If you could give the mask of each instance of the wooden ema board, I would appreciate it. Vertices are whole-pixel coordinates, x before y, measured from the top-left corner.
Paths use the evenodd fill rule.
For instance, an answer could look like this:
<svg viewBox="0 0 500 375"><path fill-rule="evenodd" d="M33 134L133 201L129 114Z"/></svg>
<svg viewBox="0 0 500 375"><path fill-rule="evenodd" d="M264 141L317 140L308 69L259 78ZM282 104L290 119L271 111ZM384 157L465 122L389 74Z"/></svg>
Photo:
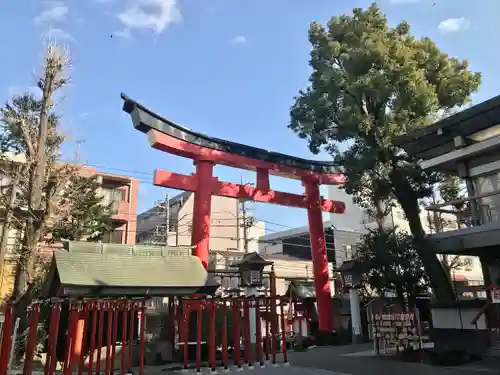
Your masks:
<svg viewBox="0 0 500 375"><path fill-rule="evenodd" d="M420 347L421 337L419 327L419 320L417 314L413 313L377 314L373 316L374 339L378 342L378 348L383 347L385 348L389 345L394 346L398 349L403 349L416 344Z"/></svg>

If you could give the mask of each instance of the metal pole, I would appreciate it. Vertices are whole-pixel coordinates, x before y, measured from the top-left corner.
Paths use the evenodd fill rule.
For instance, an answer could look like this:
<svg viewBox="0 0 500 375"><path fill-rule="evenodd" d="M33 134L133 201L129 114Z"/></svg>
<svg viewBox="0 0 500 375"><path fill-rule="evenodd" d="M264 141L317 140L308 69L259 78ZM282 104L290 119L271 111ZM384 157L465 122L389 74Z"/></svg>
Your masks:
<svg viewBox="0 0 500 375"><path fill-rule="evenodd" d="M169 197L168 192L165 196L165 203L164 201L165 206L166 222L165 241L165 245L168 246L168 239L170 223L170 210Z"/></svg>
<svg viewBox="0 0 500 375"><path fill-rule="evenodd" d="M242 219L242 223L241 226L243 229L243 241L244 251L246 255L248 252L248 243L247 226L247 222L246 211L245 202L243 199L241 202Z"/></svg>

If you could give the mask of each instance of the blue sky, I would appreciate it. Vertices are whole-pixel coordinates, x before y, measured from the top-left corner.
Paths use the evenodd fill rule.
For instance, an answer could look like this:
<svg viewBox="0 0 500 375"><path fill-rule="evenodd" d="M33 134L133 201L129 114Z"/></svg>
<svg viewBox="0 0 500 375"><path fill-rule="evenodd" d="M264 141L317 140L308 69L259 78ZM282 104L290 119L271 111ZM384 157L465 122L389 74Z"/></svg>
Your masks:
<svg viewBox="0 0 500 375"><path fill-rule="evenodd" d="M133 129L129 118L121 110L120 91L125 93L166 117L200 132L301 157L319 158L310 154L305 143L288 130L289 109L298 90L306 85L309 76L307 31L310 21L326 22L330 17L369 5L371 1L313 0L77 0L53 1L31 0L3 1L0 16L0 39L2 47L2 73L0 77L0 100L5 101L14 93L22 91L33 85L33 72L42 62L43 42L49 34L69 46L73 58L72 80L63 105L64 127L72 137L67 149L74 151L77 141L81 141L81 155L90 165L103 166L102 171L129 174L141 180L140 211L164 196L166 190L151 186L152 173L155 167L187 174L193 171L191 162L150 149L145 135ZM387 14L391 23L407 20L412 26L414 34L430 36L450 55L469 59L471 69L483 72L483 86L473 101L481 101L498 94L497 83L500 77L497 69L500 53L496 47L499 28L500 1L491 0L385 0L378 3ZM273 231L307 224L306 212L301 210L253 204L257 218L281 224L267 226ZM221 180L239 182L242 173L233 169L217 167L216 172ZM273 188L293 192L302 192L299 182L273 179ZM243 179L251 181L252 175L244 172Z"/></svg>

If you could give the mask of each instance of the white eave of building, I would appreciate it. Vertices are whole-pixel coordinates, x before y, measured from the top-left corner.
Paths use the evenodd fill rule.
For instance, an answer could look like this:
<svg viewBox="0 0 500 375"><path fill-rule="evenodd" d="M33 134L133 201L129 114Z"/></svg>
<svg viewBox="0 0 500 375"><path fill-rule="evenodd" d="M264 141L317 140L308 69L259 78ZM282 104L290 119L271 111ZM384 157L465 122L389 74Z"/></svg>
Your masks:
<svg viewBox="0 0 500 375"><path fill-rule="evenodd" d="M303 235L309 235L309 226L302 226L295 228L286 230L265 235L259 238L261 242L266 242L279 241L298 236ZM348 229L339 228L334 226L334 221L328 220L323 222L324 228L325 229L332 227L336 231L342 232L359 233L359 231Z"/></svg>

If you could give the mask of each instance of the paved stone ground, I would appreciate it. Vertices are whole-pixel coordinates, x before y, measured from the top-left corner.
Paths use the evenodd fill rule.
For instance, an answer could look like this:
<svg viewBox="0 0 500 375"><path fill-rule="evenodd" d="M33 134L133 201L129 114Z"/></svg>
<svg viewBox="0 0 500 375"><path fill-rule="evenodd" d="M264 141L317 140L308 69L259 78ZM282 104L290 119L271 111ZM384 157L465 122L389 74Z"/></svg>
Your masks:
<svg viewBox="0 0 500 375"><path fill-rule="evenodd" d="M231 368L230 374L253 375L366 375L420 375L424 374L429 375L463 375L500 374L500 365L489 366L486 362L478 362L464 366L448 367L439 367L415 363L408 363L390 360L366 355L372 349L372 345L354 345L348 346L313 348L305 352L288 353L291 366L287 367L281 365L275 368L269 365L264 368L256 367L252 369L245 368L240 372L236 372L236 368ZM146 371L145 375L179 375L182 371L170 372L166 371L154 372ZM210 374L209 368L204 368L201 374L206 375ZM185 375L196 374L195 370L189 370ZM218 374L224 374L223 369L218 369Z"/></svg>
<svg viewBox="0 0 500 375"><path fill-rule="evenodd" d="M500 373L500 366L492 365L482 362L477 362L462 366L446 367L432 366L424 364L400 362L382 358L366 356L366 351L371 350L372 345L351 345L353 346L333 347L326 348L324 347L311 349L306 352L298 352L291 354L290 359L292 366L297 366L309 368L314 368L339 372L344 374L357 375L364 375L368 374L373 375L420 375L424 373L427 375L445 375L449 374L472 375L495 373ZM362 356L356 356L352 354L356 352L364 352Z"/></svg>
<svg viewBox="0 0 500 375"><path fill-rule="evenodd" d="M367 351L371 350L372 345L353 345L351 346L327 347L317 347L304 352L295 352L289 353L290 366L283 366L282 363L276 368L268 364L264 369L257 366L252 369L245 368L238 372L233 366L228 374L237 375L403 375L453 375L479 375L500 374L500 362L490 363L482 361L463 366L449 367L440 367L414 363L408 363L390 360L367 355ZM195 369L185 372L169 370L164 366L145 366L144 375L196 375ZM202 372L203 375L211 374L209 369L205 367ZM217 369L218 375L226 374L222 369ZM277 362L282 362L280 357ZM134 374L138 373L136 368Z"/></svg>

